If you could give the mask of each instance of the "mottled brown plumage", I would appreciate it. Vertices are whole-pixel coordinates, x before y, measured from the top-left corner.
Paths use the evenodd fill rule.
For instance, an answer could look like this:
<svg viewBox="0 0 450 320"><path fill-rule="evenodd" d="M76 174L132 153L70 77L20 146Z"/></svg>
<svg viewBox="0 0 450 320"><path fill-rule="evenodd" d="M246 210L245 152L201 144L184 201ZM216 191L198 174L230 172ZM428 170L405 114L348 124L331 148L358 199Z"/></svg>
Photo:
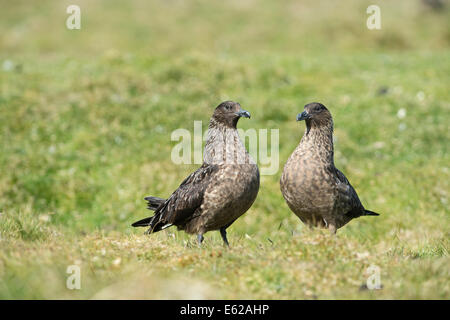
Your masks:
<svg viewBox="0 0 450 320"><path fill-rule="evenodd" d="M259 169L248 153L241 141L236 128L237 123L240 117L250 117L249 113L241 108L239 103L228 101L220 104L215 110L209 125L202 166L186 178L167 200L155 197L147 197L148 209L155 211L154 216L135 222L133 226L149 227L147 233L157 232L173 225L188 233L198 235L198 242L202 242L204 233L214 230L220 230L224 243L228 245L226 230L233 222L248 210L256 198L259 188Z"/></svg>
<svg viewBox="0 0 450 320"><path fill-rule="evenodd" d="M306 131L299 144L290 157L285 165L280 182L281 191L290 209L300 218L302 222L308 225L329 228L333 233L354 218L366 215L379 215L366 209L362 205L356 192L342 172L337 169L334 164L333 129L333 122L331 114L324 105L317 103L311 103L304 107L305 111L297 116L297 121L306 120Z"/></svg>

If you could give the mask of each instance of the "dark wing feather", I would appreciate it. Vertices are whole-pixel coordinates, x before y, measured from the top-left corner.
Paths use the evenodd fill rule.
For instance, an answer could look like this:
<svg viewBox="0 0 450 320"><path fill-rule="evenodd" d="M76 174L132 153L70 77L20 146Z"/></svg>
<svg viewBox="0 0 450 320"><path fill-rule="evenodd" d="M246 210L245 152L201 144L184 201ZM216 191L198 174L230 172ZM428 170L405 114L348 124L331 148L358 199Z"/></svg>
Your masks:
<svg viewBox="0 0 450 320"><path fill-rule="evenodd" d="M336 168L337 186L337 197L336 206L338 206L339 212L348 216L354 218L358 217L364 214L364 208L356 192L348 180L342 172L337 169Z"/></svg>
<svg viewBox="0 0 450 320"><path fill-rule="evenodd" d="M164 203L156 209L155 214L150 224L149 233L159 231L166 225L184 225L196 212L200 207L203 201L204 194L211 180L219 167L216 165L209 165L203 164L202 166L186 178L180 185Z"/></svg>
<svg viewBox="0 0 450 320"><path fill-rule="evenodd" d="M167 200L157 197L149 196L144 198L148 203L148 205L147 209L154 211Z"/></svg>

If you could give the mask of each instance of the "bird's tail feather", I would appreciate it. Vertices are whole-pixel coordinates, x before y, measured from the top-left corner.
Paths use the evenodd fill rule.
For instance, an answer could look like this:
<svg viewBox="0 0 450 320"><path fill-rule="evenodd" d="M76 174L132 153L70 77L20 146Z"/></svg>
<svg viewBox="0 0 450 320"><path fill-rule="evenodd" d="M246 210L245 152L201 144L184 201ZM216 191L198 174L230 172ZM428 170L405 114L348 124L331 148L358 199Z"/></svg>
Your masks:
<svg viewBox="0 0 450 320"><path fill-rule="evenodd" d="M172 224L167 224L163 225L160 223L154 226L150 224L149 226L150 228L144 232L146 233L144 234L149 234L161 231L167 228L172 226Z"/></svg>
<svg viewBox="0 0 450 320"><path fill-rule="evenodd" d="M137 221L132 224L133 227L151 227L146 232L146 234L148 234L162 230L165 228L169 227L171 225L162 225L158 218L158 214L157 212L155 216L145 218L141 220ZM162 205L166 202L166 200L158 197L149 196L144 198L148 203L148 209L155 211Z"/></svg>
<svg viewBox="0 0 450 320"><path fill-rule="evenodd" d="M173 225L169 223L165 224L159 223L154 221L155 216L151 217L145 218L136 222L131 225L134 227L149 227L149 228L145 233L145 234L149 234L157 232L165 229Z"/></svg>
<svg viewBox="0 0 450 320"><path fill-rule="evenodd" d="M370 216L379 216L380 214L369 210L365 210L365 215Z"/></svg>
<svg viewBox="0 0 450 320"><path fill-rule="evenodd" d="M149 196L144 198L148 203L148 209L154 211L162 204L167 200L157 197Z"/></svg>
<svg viewBox="0 0 450 320"><path fill-rule="evenodd" d="M135 227L145 227L150 226L151 222L153 218L154 217L148 217L133 223L132 226Z"/></svg>

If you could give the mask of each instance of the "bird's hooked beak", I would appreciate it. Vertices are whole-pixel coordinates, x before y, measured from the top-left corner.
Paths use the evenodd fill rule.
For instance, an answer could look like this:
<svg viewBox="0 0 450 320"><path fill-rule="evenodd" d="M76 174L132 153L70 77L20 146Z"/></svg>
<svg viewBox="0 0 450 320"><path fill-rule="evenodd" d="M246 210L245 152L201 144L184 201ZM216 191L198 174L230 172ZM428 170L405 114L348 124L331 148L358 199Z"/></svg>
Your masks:
<svg viewBox="0 0 450 320"><path fill-rule="evenodd" d="M241 109L237 112L236 111L236 115L240 117L250 118L251 116L249 112L245 110Z"/></svg>
<svg viewBox="0 0 450 320"><path fill-rule="evenodd" d="M302 111L304 112L298 114L296 120L299 121L310 119L311 117L306 111Z"/></svg>

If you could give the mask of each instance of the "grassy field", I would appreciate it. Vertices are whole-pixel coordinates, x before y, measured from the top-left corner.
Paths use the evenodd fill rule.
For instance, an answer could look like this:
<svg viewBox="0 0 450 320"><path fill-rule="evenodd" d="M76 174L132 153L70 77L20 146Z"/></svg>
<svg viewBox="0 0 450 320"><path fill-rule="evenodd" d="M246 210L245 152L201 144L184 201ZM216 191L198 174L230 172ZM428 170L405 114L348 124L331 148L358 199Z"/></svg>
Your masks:
<svg viewBox="0 0 450 320"><path fill-rule="evenodd" d="M0 299L60 299L145 298L232 299L450 299L449 125L450 99L450 3L441 11L430 10L419 1L380 1L383 29L372 32L366 28L366 9L373 1L342 0L336 9L327 1L133 1L45 1L34 7L27 1L0 1L0 209ZM216 104L228 99L238 101L253 117L239 122L240 129L280 129L279 171L274 175L262 177L260 192L252 208L229 229L230 250L223 247L218 232L206 233L203 248L196 246L195 238L171 229L147 237L129 224L150 214L142 197L149 195L167 197L197 165L175 165L171 160L171 133L181 127L193 132L193 120L202 120L204 130ZM335 117L335 161L354 186L366 208L382 213L380 217L365 217L351 222L334 236L320 230L309 230L289 211L278 188L282 167L303 133L305 124L294 121L297 113L312 100L324 103ZM82 29L73 31L65 29L66 6L78 3L82 13ZM81 266L81 290L66 289L66 268L71 265ZM371 264L380 267L382 290L363 290Z"/></svg>

